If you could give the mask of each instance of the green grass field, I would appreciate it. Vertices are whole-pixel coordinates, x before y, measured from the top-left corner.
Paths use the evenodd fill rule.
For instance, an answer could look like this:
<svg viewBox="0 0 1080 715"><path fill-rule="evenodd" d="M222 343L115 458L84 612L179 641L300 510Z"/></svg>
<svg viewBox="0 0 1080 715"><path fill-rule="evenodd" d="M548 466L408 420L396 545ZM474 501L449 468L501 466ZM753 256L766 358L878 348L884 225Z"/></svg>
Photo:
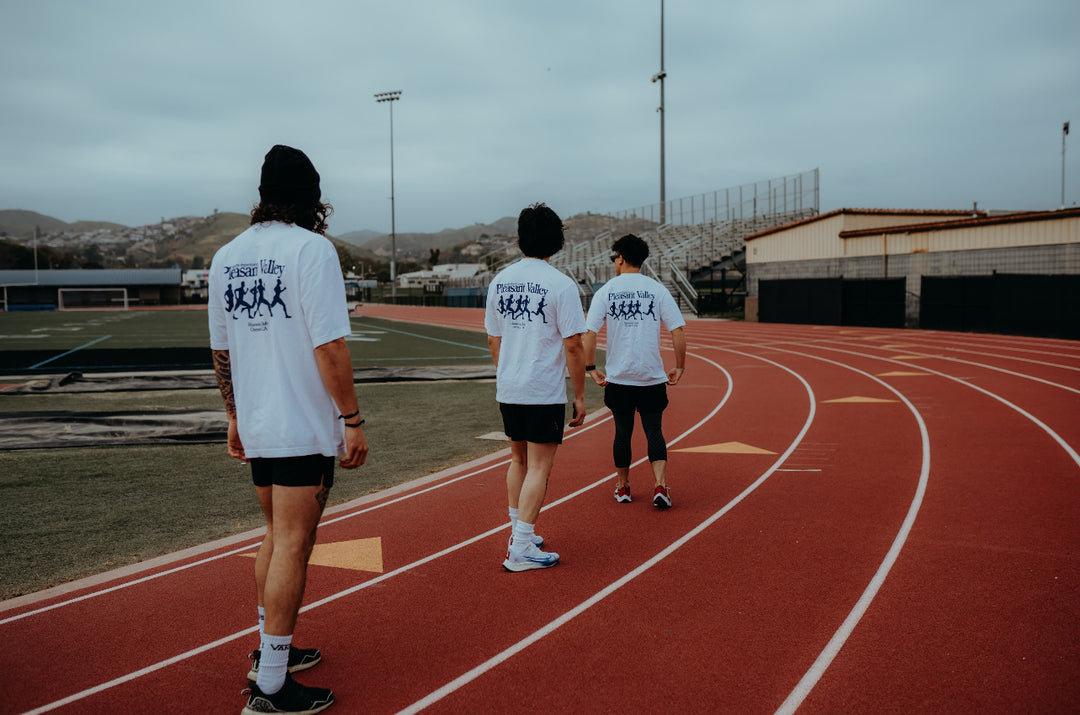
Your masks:
<svg viewBox="0 0 1080 715"><path fill-rule="evenodd" d="M9 450L0 451L0 599L6 599L262 526L262 517L252 489L248 469L226 456L224 444ZM356 471L338 470L330 504L338 504L504 448L506 443L475 438L502 429L492 380L360 384L356 385L371 451L367 464ZM132 311L122 312L0 313L3 350L24 349L20 340L63 353L107 334L129 348L208 346L205 311ZM354 317L351 347L354 366L359 368L401 365L491 365L483 333ZM222 403L216 389L60 394L0 394L0 412L219 409ZM602 391L587 380L586 406L592 411L602 406ZM415 439L421 424L425 439ZM29 378L5 379L7 385ZM453 419L432 419L432 415L447 415Z"/></svg>

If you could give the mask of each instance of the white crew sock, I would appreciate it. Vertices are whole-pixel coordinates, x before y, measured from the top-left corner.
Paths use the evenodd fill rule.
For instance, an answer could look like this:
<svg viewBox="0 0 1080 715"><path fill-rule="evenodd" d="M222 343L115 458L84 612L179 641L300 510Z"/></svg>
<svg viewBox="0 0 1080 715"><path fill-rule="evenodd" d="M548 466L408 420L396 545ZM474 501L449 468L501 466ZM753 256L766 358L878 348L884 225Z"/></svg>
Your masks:
<svg viewBox="0 0 1080 715"><path fill-rule="evenodd" d="M284 684L287 672L288 658L292 639L292 635L279 636L264 634L261 638L261 657L256 685L263 694L271 695L279 691Z"/></svg>
<svg viewBox="0 0 1080 715"><path fill-rule="evenodd" d="M512 527L516 525L519 519L519 510L515 508L509 507L508 509L509 515L511 522Z"/></svg>
<svg viewBox="0 0 1080 715"><path fill-rule="evenodd" d="M527 523L519 519L514 526L513 531L513 538L510 551L516 555L522 554L527 546L531 543L534 533L534 524Z"/></svg>

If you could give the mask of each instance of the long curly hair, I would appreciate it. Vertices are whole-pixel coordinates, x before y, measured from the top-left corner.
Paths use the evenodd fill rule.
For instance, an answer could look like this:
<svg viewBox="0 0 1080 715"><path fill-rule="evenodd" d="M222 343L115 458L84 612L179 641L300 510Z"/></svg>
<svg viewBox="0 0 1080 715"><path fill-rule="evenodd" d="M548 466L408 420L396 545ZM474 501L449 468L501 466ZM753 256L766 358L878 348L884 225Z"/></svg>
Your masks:
<svg viewBox="0 0 1080 715"><path fill-rule="evenodd" d="M251 212L251 224L273 221L293 224L324 236L328 227L327 220L333 213L333 208L331 204L317 201L315 203L302 206L294 204L259 203L254 206Z"/></svg>

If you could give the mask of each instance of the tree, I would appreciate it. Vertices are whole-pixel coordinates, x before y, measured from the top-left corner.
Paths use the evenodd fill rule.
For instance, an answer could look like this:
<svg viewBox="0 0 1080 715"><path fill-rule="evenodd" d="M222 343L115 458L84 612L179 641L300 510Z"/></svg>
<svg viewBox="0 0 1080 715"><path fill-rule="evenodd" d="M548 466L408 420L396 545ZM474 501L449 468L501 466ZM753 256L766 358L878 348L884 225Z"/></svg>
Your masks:
<svg viewBox="0 0 1080 715"><path fill-rule="evenodd" d="M434 268L439 262L440 255L441 251L437 248L430 248L429 251L429 258L428 263L430 267Z"/></svg>

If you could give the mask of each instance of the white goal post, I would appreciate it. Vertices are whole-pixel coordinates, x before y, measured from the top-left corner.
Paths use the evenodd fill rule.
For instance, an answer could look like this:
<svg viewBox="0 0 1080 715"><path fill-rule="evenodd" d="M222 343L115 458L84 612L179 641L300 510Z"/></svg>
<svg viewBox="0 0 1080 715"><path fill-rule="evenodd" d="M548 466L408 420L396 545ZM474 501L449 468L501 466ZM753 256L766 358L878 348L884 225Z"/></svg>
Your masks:
<svg viewBox="0 0 1080 715"><path fill-rule="evenodd" d="M127 287L103 288L69 288L57 288L57 307L60 311L81 308L129 310L129 305ZM69 298L65 304L65 296Z"/></svg>

